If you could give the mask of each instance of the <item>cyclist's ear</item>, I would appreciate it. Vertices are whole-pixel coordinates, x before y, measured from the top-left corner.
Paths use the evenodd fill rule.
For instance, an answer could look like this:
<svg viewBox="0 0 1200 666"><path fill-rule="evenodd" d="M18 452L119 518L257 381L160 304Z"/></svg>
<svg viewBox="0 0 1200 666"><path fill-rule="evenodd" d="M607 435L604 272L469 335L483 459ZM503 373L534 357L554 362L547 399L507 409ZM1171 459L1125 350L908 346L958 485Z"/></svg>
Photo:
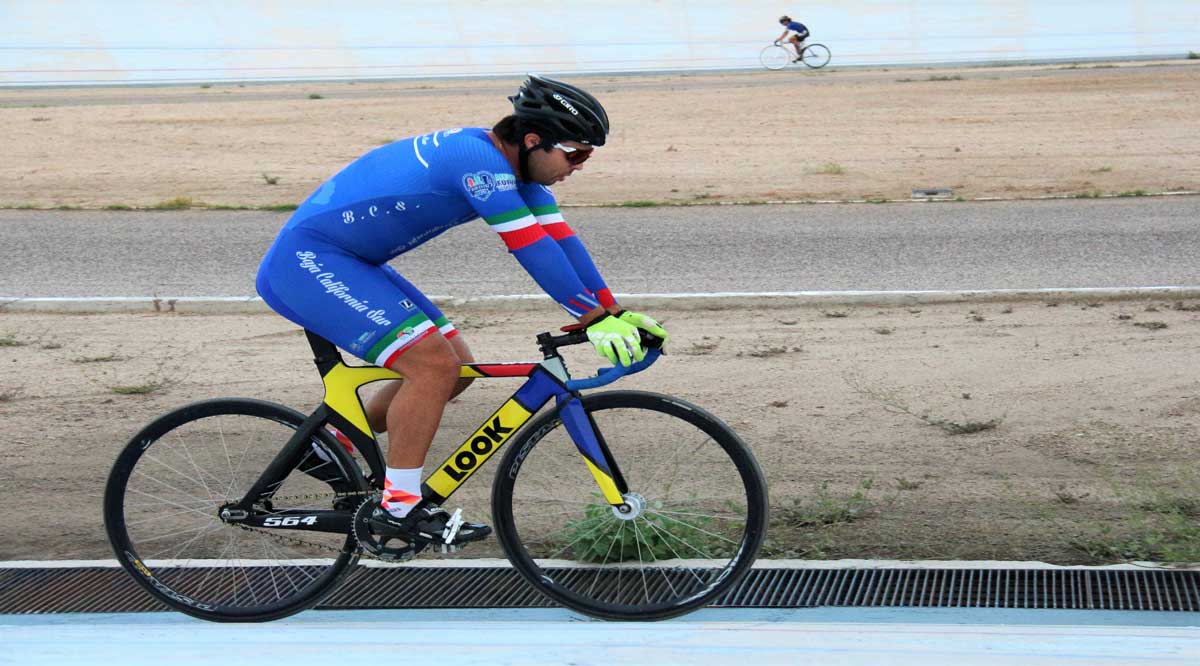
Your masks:
<svg viewBox="0 0 1200 666"><path fill-rule="evenodd" d="M523 136L524 147L531 150L539 145L540 145L542 138L536 133L532 132L528 132Z"/></svg>

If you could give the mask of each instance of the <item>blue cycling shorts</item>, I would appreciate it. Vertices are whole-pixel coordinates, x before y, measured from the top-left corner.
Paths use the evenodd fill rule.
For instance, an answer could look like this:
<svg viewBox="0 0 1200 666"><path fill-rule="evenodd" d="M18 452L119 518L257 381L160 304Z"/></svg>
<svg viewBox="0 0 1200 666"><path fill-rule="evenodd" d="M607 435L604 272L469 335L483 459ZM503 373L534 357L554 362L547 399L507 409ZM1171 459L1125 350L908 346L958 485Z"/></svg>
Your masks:
<svg viewBox="0 0 1200 666"><path fill-rule="evenodd" d="M418 289L389 266L373 264L329 242L317 233L298 227L282 233L271 247L260 266L256 281L257 292L269 306L294 323L317 334L357 357L375 365L387 367L405 351L429 335L441 334L448 339L458 334L443 313Z"/></svg>

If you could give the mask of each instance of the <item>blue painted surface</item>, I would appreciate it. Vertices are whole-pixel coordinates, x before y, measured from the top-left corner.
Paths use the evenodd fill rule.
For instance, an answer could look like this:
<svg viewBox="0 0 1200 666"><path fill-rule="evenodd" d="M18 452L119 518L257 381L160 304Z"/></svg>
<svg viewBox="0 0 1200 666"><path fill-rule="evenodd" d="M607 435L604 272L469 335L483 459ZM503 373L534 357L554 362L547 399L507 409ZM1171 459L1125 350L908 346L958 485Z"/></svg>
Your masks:
<svg viewBox="0 0 1200 666"><path fill-rule="evenodd" d="M618 623L590 620L559 610L545 610L308 612L270 624L236 625L207 623L176 614L0 616L0 664L118 663L123 664L288 664L294 666L368 659L417 658L443 664L611 664L618 660L636 664L727 665L732 658L755 664L955 664L1181 664L1200 664L1200 615L1179 613L909 609L706 610L661 623Z"/></svg>
<svg viewBox="0 0 1200 666"><path fill-rule="evenodd" d="M468 75L758 67L758 51L782 32L775 19L786 6L773 1L659 0L531 2L526 0L397 2L383 0L331 3L266 0L250 3L67 0L50 3L18 0L0 3L0 84L383 78ZM1177 0L976 0L852 0L805 3L787 10L812 30L812 40L830 45L836 65L1090 58L1165 55L1180 57L1199 47L1200 3Z"/></svg>

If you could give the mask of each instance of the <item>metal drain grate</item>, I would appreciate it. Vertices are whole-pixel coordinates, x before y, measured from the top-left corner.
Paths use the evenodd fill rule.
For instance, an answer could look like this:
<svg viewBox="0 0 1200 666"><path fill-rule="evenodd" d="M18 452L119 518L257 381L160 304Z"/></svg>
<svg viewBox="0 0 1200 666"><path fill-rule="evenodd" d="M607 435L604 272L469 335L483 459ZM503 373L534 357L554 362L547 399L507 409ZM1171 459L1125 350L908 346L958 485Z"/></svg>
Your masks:
<svg viewBox="0 0 1200 666"><path fill-rule="evenodd" d="M830 569L766 568L755 570L712 605L733 608L786 608L828 606L882 607L930 607L1200 611L1200 571L1101 569ZM507 567L359 567L317 608L330 609L443 608L526 608L554 606ZM0 568L0 613L138 612L168 610L148 595L119 567L83 567L79 568Z"/></svg>

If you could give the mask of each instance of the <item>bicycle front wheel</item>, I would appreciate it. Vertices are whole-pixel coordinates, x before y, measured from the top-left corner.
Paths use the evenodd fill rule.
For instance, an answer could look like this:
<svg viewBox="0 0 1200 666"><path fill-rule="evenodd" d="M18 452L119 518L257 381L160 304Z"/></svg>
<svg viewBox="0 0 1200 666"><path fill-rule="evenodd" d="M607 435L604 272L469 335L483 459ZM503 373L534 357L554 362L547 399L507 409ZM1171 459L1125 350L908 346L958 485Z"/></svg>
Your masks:
<svg viewBox="0 0 1200 666"><path fill-rule="evenodd" d="M287 616L316 604L357 561L357 546L349 530L351 515L367 484L348 452L323 430L316 431L297 466L265 491L249 513L257 523L239 523L222 517L223 511L240 500L306 418L298 412L272 403L248 399L218 399L188 405L162 416L138 433L118 456L107 482L104 504L106 530L119 562L142 587L164 604L190 615L214 621L265 621ZM347 529L325 527L344 522Z"/></svg>
<svg viewBox="0 0 1200 666"><path fill-rule="evenodd" d="M764 538L767 522L767 490L760 469L747 447L727 425L703 410L675 398L638 391L616 391L585 396L582 403L626 482L629 514L621 514L605 501L572 440L553 411L528 424L506 454L493 486L493 513L498 537L515 568L536 588L564 606L600 618L626 620L653 620L684 614L714 600L747 573Z"/></svg>
<svg viewBox="0 0 1200 666"><path fill-rule="evenodd" d="M831 55L829 50L825 45L818 43L814 43L805 47L802 52L802 62L807 66L814 69L818 69L823 67L830 61Z"/></svg>
<svg viewBox="0 0 1200 666"><path fill-rule="evenodd" d="M760 54L760 61L763 66L770 70L779 70L784 68L792 59L792 52L784 46L776 45L771 45L764 48Z"/></svg>

